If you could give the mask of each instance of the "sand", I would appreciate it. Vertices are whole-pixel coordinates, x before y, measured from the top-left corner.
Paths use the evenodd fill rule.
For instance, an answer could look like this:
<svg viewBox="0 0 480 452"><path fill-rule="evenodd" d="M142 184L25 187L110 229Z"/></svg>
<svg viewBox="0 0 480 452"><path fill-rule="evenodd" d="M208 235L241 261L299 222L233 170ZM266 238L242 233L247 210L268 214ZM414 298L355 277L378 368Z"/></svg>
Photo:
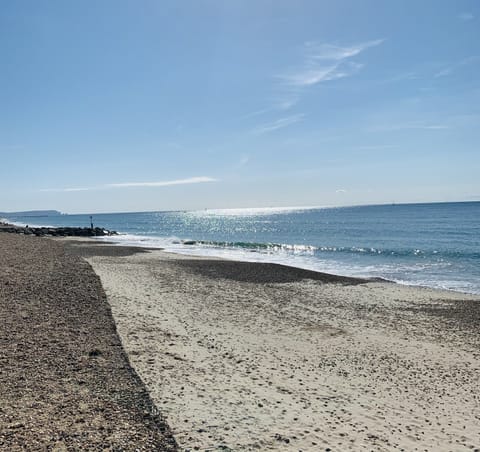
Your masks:
<svg viewBox="0 0 480 452"><path fill-rule="evenodd" d="M480 301L478 297L382 282L366 282L301 271L271 264L240 263L155 252L119 257L90 255L88 261L101 279L124 347L133 366L146 385L154 401L166 418L181 450L273 450L290 451L349 450L414 450L443 451L480 450Z"/></svg>

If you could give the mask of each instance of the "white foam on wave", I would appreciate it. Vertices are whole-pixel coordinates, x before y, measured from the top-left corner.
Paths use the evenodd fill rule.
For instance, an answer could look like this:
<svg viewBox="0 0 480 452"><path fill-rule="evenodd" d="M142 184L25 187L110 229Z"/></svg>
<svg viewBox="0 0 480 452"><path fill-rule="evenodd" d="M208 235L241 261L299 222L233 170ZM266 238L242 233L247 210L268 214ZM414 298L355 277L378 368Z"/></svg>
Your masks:
<svg viewBox="0 0 480 452"><path fill-rule="evenodd" d="M392 278L391 280L399 284L418 287L424 287L457 292L460 292L468 294L480 294L480 288L473 283L466 281L446 280L428 279L416 280L412 280L398 279Z"/></svg>
<svg viewBox="0 0 480 452"><path fill-rule="evenodd" d="M274 263L310 270L346 276L368 276L360 266L341 264L333 261L320 259L315 257L311 247L299 245L298 247L292 245L281 247L274 247L266 249L247 249L235 247L221 247L196 243L189 245L185 244L189 240L182 240L176 237L153 237L125 234L123 235L96 238L96 240L112 242L119 245L128 246L136 246L146 248L161 249L167 252L203 257L212 257L238 261Z"/></svg>
<svg viewBox="0 0 480 452"><path fill-rule="evenodd" d="M313 258L315 247L300 245L273 246L266 249L244 248L240 248L233 246L223 246L207 245L196 242L189 244L190 240L182 240L176 237L157 237L141 236L129 234L124 234L116 236L97 237L96 240L112 242L119 245L128 246L136 246L146 248L162 249L168 252L190 255L209 257L214 257L251 262L264 262L277 263L311 270L326 271L318 262L324 262ZM341 270L336 266L330 266L326 261L323 263L333 270Z"/></svg>
<svg viewBox="0 0 480 452"><path fill-rule="evenodd" d="M450 265L444 262L437 263L392 264L384 262L378 265L360 265L327 259L322 259L307 248L295 249L295 246L275 247L264 249L248 249L235 247L208 245L195 242L188 244L189 240L182 240L176 237L156 237L125 234L116 236L98 237L97 240L113 242L119 245L161 249L167 252L203 257L212 257L238 261L274 263L299 268L343 276L366 278L372 278L379 277L405 285L420 286L476 294L480 293L480 287L467 281L443 280L434 277L430 278L404 277L407 275L426 276L425 271L433 270Z"/></svg>
<svg viewBox="0 0 480 452"><path fill-rule="evenodd" d="M181 242L179 238L173 237L156 237L144 236L129 234L121 234L114 236L109 236L95 237L95 240L111 242L118 245L125 246L133 246L145 248L150 248L165 249L171 246L177 242Z"/></svg>

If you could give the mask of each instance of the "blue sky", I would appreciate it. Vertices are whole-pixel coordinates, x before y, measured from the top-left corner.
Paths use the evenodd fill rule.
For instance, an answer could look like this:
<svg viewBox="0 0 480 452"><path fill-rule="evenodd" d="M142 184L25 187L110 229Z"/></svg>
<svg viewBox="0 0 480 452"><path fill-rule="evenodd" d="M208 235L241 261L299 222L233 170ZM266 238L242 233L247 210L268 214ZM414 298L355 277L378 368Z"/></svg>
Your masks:
<svg viewBox="0 0 480 452"><path fill-rule="evenodd" d="M431 201L480 200L480 3L476 1L290 1L158 0L42 1L6 0L0 3L0 210L57 209L68 213L271 206L309 206Z"/></svg>

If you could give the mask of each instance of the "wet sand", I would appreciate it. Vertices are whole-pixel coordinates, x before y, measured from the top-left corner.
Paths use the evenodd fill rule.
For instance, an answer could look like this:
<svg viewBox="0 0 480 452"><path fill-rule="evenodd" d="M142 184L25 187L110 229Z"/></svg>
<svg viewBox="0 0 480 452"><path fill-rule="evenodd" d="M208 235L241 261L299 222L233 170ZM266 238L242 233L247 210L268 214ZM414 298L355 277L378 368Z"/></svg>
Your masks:
<svg viewBox="0 0 480 452"><path fill-rule="evenodd" d="M153 399L166 418L182 450L283 450L287 451L350 450L414 450L443 451L480 450L480 301L478 297L382 282L368 282L299 270L272 264L242 263L169 254L159 251L123 256L109 256L108 246L103 246L104 251L76 243L73 247L87 258L102 281L124 346L134 367L148 388Z"/></svg>

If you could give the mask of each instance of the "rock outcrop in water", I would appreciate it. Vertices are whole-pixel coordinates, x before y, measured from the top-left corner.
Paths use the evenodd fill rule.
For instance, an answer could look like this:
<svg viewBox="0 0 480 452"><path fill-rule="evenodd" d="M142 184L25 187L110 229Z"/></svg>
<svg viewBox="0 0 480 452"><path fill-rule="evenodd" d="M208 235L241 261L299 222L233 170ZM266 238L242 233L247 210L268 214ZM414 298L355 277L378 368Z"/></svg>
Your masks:
<svg viewBox="0 0 480 452"><path fill-rule="evenodd" d="M109 236L118 235L117 231L112 231L98 227L93 228L81 227L40 227L18 226L5 223L0 223L0 232L14 233L26 235L45 236L65 237L69 236L84 237Z"/></svg>

